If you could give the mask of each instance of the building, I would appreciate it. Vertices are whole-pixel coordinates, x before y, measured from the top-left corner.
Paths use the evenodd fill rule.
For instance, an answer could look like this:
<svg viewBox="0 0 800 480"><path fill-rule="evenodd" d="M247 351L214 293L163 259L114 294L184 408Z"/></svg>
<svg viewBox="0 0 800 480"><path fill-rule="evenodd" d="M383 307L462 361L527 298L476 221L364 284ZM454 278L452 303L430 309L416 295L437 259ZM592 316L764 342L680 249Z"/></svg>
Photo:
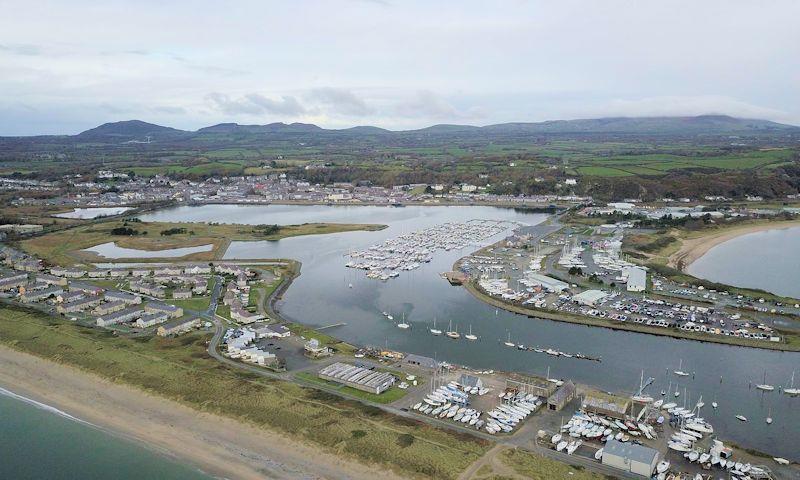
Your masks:
<svg viewBox="0 0 800 480"><path fill-rule="evenodd" d="M104 295L105 299L110 301L114 301L116 300L121 301L127 304L141 304L142 300L140 296L124 292L114 291L106 291Z"/></svg>
<svg viewBox="0 0 800 480"><path fill-rule="evenodd" d="M264 316L256 313L250 312L243 308L239 302L235 301L230 307L230 313L231 319L241 323L246 324L253 323L264 319Z"/></svg>
<svg viewBox="0 0 800 480"><path fill-rule="evenodd" d="M156 285L148 283L140 282L131 282L129 287L132 291L153 297L160 298L166 298L166 290L160 285Z"/></svg>
<svg viewBox="0 0 800 480"><path fill-rule="evenodd" d="M624 420L630 404L630 399L615 396L600 392L587 392L584 396L581 407L586 413L594 413L622 420Z"/></svg>
<svg viewBox="0 0 800 480"><path fill-rule="evenodd" d="M57 312L62 314L78 312L98 305L102 301L99 297L93 296L88 297L82 297L76 300L66 303L59 304L56 308Z"/></svg>
<svg viewBox="0 0 800 480"><path fill-rule="evenodd" d="M183 308L172 305L158 302L149 302L144 308L145 312L150 313L164 313L168 315L172 318L182 317L183 313Z"/></svg>
<svg viewBox="0 0 800 480"><path fill-rule="evenodd" d="M465 387L471 388L476 387L479 389L483 389L483 384L482 380L478 377L473 375L465 374L461 374L458 381L459 384Z"/></svg>
<svg viewBox="0 0 800 480"><path fill-rule="evenodd" d="M8 276L0 278L0 291L5 291L21 287L27 284L28 280L28 274L18 274L16 275Z"/></svg>
<svg viewBox="0 0 800 480"><path fill-rule="evenodd" d="M547 402L549 410L556 411L560 411L570 402L575 398L576 392L576 388L573 382L568 380L552 395L549 397Z"/></svg>
<svg viewBox="0 0 800 480"><path fill-rule="evenodd" d="M137 307L129 307L122 310L106 315L101 315L96 318L96 324L100 327L106 327L112 325L135 320L143 315L145 312Z"/></svg>
<svg viewBox="0 0 800 480"><path fill-rule="evenodd" d="M36 281L42 283L49 284L47 285L52 285L67 286L68 282L66 278L56 276L42 273L36 273Z"/></svg>
<svg viewBox="0 0 800 480"><path fill-rule="evenodd" d="M190 299L192 296L192 291L188 289L177 289L173 290L172 298L175 299Z"/></svg>
<svg viewBox="0 0 800 480"><path fill-rule="evenodd" d="M211 268L209 265L201 264L193 264L195 265L185 266L183 270L184 273L192 275L211 275Z"/></svg>
<svg viewBox="0 0 800 480"><path fill-rule="evenodd" d="M75 267L53 267L50 269L50 273L57 276L69 278L78 278L83 276L86 274L86 270L81 268Z"/></svg>
<svg viewBox="0 0 800 480"><path fill-rule="evenodd" d="M174 320L174 321L166 323L158 327L157 331L157 335L164 337L170 335L179 335L187 332L195 328L200 325L200 319L196 318L182 319Z"/></svg>
<svg viewBox="0 0 800 480"><path fill-rule="evenodd" d="M539 285L545 290L552 292L559 293L568 289L570 285L560 280L541 274L530 272L525 275L525 280L530 283L527 284L531 286Z"/></svg>
<svg viewBox="0 0 800 480"><path fill-rule="evenodd" d="M325 380L331 381L364 391L376 394L380 394L389 389L396 381L396 377L388 372L382 372L344 363L338 362L322 368L319 372L319 377Z"/></svg>
<svg viewBox="0 0 800 480"><path fill-rule="evenodd" d="M93 312L97 315L107 315L124 309L128 304L122 301L115 300L108 302L104 303L98 306Z"/></svg>
<svg viewBox="0 0 800 480"><path fill-rule="evenodd" d="M403 359L403 363L415 366L429 369L434 370L438 369L439 364L434 358L413 354L407 354Z"/></svg>
<svg viewBox="0 0 800 480"><path fill-rule="evenodd" d="M333 354L333 351L328 347L323 345L316 339L311 338L304 345L304 355L311 358L319 358L329 356Z"/></svg>
<svg viewBox="0 0 800 480"><path fill-rule="evenodd" d="M600 290L587 290L573 296L572 300L579 304L593 307L597 305L604 299L609 295Z"/></svg>
<svg viewBox="0 0 800 480"><path fill-rule="evenodd" d="M0 226L0 231L12 232L20 234L27 234L39 232L43 231L43 226L36 224L5 224Z"/></svg>
<svg viewBox="0 0 800 480"><path fill-rule="evenodd" d="M27 290L20 294L20 301L24 303L29 303L44 300L52 296L54 297L63 294L63 290L57 286L50 287L36 290Z"/></svg>
<svg viewBox="0 0 800 480"><path fill-rule="evenodd" d="M290 336L291 334L290 330L284 325L268 325L260 327L254 329L258 338L285 338Z"/></svg>
<svg viewBox="0 0 800 480"><path fill-rule="evenodd" d="M624 443L610 438L606 443L603 449L602 460L602 464L614 467L624 471L650 478L655 470L655 468L659 461L660 456L657 450L641 445L630 443Z"/></svg>
<svg viewBox="0 0 800 480"><path fill-rule="evenodd" d="M623 276L627 278L627 291L632 292L641 292L646 290L647 282L647 274L644 268L636 266L626 267L623 272Z"/></svg>
<svg viewBox="0 0 800 480"><path fill-rule="evenodd" d="M168 314L163 312L156 312L152 313L146 313L136 320L135 325L139 328L148 328L167 321L170 318Z"/></svg>

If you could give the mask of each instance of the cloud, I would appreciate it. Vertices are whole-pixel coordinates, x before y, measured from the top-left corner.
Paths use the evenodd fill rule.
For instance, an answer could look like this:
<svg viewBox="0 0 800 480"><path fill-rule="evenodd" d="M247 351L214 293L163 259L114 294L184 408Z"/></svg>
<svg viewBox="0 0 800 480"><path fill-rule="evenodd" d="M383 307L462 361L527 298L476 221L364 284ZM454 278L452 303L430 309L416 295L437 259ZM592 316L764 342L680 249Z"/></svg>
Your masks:
<svg viewBox="0 0 800 480"><path fill-rule="evenodd" d="M257 93L250 93L238 98L232 98L227 95L217 92L212 92L206 96L206 100L210 103L213 108L227 114L234 115L244 115L272 114L290 116L297 116L306 113L305 107L293 96L284 95L278 100L266 97Z"/></svg>
<svg viewBox="0 0 800 480"><path fill-rule="evenodd" d="M341 88L326 87L314 89L308 95L309 99L330 108L332 114L339 114L349 116L365 116L373 113L374 109L370 106L362 99L349 90Z"/></svg>
<svg viewBox="0 0 800 480"><path fill-rule="evenodd" d="M705 95L701 96L662 96L637 99L614 99L600 103L581 112L581 115L598 116L692 116L710 114L721 114L744 118L768 119L789 121L792 117L789 113L783 111L751 104L731 97L715 95Z"/></svg>
<svg viewBox="0 0 800 480"><path fill-rule="evenodd" d="M151 108L152 112L161 113L173 115L180 115L188 113L185 108L177 106L170 106L164 105L162 106L155 106Z"/></svg>
<svg viewBox="0 0 800 480"><path fill-rule="evenodd" d="M466 110L462 110L458 108L441 96L429 90L421 90L416 92L412 98L402 101L395 106L395 113L400 117L446 120L457 120L481 118L485 116L485 112L481 109L477 107L472 107Z"/></svg>
<svg viewBox="0 0 800 480"><path fill-rule="evenodd" d="M30 56L39 56L43 54L42 48L38 45L26 44L0 44L0 51L4 51L13 54L17 55Z"/></svg>

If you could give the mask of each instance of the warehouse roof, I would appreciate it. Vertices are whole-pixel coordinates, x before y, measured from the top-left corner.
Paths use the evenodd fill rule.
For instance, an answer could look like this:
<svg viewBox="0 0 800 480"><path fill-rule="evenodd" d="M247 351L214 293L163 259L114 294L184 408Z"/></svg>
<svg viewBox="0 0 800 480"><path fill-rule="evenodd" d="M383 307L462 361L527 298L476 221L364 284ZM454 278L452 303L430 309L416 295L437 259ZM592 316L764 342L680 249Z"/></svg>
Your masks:
<svg viewBox="0 0 800 480"><path fill-rule="evenodd" d="M614 439L609 439L604 446L604 454L609 454L634 461L646 464L651 465L658 455L658 451L654 449L640 445L621 442Z"/></svg>

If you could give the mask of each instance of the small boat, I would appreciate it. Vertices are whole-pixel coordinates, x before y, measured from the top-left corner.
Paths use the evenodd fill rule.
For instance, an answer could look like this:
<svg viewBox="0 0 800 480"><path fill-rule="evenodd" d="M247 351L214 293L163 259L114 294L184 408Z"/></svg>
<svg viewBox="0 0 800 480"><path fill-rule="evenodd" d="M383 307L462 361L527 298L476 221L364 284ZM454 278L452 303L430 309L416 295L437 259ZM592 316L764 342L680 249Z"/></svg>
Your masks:
<svg viewBox="0 0 800 480"><path fill-rule="evenodd" d="M773 460L777 463L781 465L787 465L791 462L790 461L784 458L780 457L773 457Z"/></svg>
<svg viewBox="0 0 800 480"><path fill-rule="evenodd" d="M776 388L772 385L770 385L766 383L766 369L764 372L763 383L761 384L757 384L754 388L764 391L772 391Z"/></svg>
<svg viewBox="0 0 800 480"><path fill-rule="evenodd" d="M594 457L597 460L602 460L603 448L601 448L595 452Z"/></svg>
<svg viewBox="0 0 800 480"><path fill-rule="evenodd" d="M509 347L513 347L517 346L512 342L511 343L510 336L510 331L508 334L508 338L506 342L504 342L504 345Z"/></svg>
<svg viewBox="0 0 800 480"><path fill-rule="evenodd" d="M768 416L766 417L765 422L769 425L771 425L773 423L773 419L771 416L771 408L770 406Z"/></svg>
<svg viewBox="0 0 800 480"><path fill-rule="evenodd" d="M452 325L452 321L450 321L449 327L447 332L445 332L445 335L449 337L449 338L456 339L460 338L460 334L456 331L458 330L453 330Z"/></svg>
<svg viewBox="0 0 800 480"><path fill-rule="evenodd" d="M656 472L658 473L662 473L666 472L669 468L670 466L670 462L665 460L660 462L659 462L656 467Z"/></svg>
<svg viewBox="0 0 800 480"><path fill-rule="evenodd" d="M442 334L442 332L441 330L436 328L436 319L434 318L433 324L433 328L429 329L430 333L436 336L438 336Z"/></svg>
<svg viewBox="0 0 800 480"><path fill-rule="evenodd" d="M556 433L551 439L551 442L555 445L557 445L561 440L562 439L562 435L560 433Z"/></svg>
<svg viewBox="0 0 800 480"><path fill-rule="evenodd" d="M673 371L673 373L679 376L688 376L691 374L682 370L682 359L681 359L679 364L679 368L677 370Z"/></svg>
<svg viewBox="0 0 800 480"><path fill-rule="evenodd" d="M715 401L714 400L711 404L712 408L717 409L718 407L718 403Z"/></svg>
<svg viewBox="0 0 800 480"><path fill-rule="evenodd" d="M738 414L734 417L743 422L747 422L748 421L746 417L742 415Z"/></svg>
<svg viewBox="0 0 800 480"><path fill-rule="evenodd" d="M800 395L800 388L794 388L794 379L795 373L793 370L790 382L790 387L788 388L783 389L783 393L791 396Z"/></svg>
<svg viewBox="0 0 800 480"><path fill-rule="evenodd" d="M565 449L563 448L566 448L568 444L568 442L564 441L562 441L558 443L556 447L556 451L561 451Z"/></svg>
<svg viewBox="0 0 800 480"><path fill-rule="evenodd" d="M688 458L690 462L694 462L698 460L700 456L699 452L692 450L694 451L689 452L688 457Z"/></svg>
<svg viewBox="0 0 800 480"><path fill-rule="evenodd" d="M472 333L471 324L470 326L469 333L465 335L465 337L467 340L474 341L478 339L478 337Z"/></svg>
<svg viewBox="0 0 800 480"><path fill-rule="evenodd" d="M707 463L711 456L711 455L707 453L702 453L704 454L701 454L698 460L700 464L704 464Z"/></svg>

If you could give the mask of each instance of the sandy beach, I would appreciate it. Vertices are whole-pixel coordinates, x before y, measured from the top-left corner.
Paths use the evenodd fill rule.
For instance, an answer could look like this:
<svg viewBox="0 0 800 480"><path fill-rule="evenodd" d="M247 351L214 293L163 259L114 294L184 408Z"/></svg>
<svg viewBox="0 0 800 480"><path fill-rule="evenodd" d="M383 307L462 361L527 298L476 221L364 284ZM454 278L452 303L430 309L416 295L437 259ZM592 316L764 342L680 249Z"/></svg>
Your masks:
<svg viewBox="0 0 800 480"><path fill-rule="evenodd" d="M683 240L680 249L669 257L667 266L685 271L689 265L705 254L712 248L720 244L743 235L768 230L776 230L796 227L800 226L800 221L795 220L786 222L773 222L756 225L749 225L727 229L712 233L708 235L690 239Z"/></svg>
<svg viewBox="0 0 800 480"><path fill-rule="evenodd" d="M373 479L379 476L386 480L401 478L378 467L370 467L332 455L277 434L250 426L231 419L194 410L172 401L151 395L139 390L110 382L79 370L0 346L0 386L18 394L52 406L118 435L141 443L156 451L173 457L216 477L234 479Z"/></svg>

